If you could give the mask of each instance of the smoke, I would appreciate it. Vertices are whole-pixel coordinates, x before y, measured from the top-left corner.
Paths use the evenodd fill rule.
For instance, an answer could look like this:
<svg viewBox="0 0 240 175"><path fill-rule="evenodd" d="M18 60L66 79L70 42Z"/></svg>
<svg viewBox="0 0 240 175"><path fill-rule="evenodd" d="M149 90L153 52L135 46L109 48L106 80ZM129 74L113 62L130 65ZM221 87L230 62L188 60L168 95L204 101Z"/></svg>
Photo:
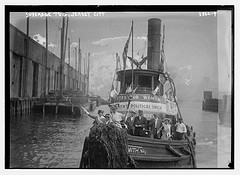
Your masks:
<svg viewBox="0 0 240 175"><path fill-rule="evenodd" d="M78 43L76 42L74 42L70 44L70 47L77 47L78 45Z"/></svg>
<svg viewBox="0 0 240 175"><path fill-rule="evenodd" d="M128 36L118 36L120 37L105 38L101 39L97 41L93 41L92 44L95 45L104 46L108 47L108 46L116 43L117 42L124 42L125 40L125 43L128 38ZM143 36L139 37L134 37L134 39L135 41L140 40L146 41L147 38Z"/></svg>
<svg viewBox="0 0 240 175"><path fill-rule="evenodd" d="M35 34L34 36L33 34L33 38L32 36L33 40L34 40L43 46L46 47L46 38L42 36L39 34ZM58 47L58 44L55 44L51 42L49 42L48 45L49 48L54 48Z"/></svg>

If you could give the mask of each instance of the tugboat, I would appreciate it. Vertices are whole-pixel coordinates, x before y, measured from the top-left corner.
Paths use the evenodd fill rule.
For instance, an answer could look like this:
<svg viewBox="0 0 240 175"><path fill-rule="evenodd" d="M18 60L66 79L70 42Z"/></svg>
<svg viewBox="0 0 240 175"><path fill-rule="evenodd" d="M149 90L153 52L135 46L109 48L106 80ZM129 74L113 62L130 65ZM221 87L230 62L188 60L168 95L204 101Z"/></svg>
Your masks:
<svg viewBox="0 0 240 175"><path fill-rule="evenodd" d="M164 26L163 29L162 48L160 52L161 38L161 20L159 19L153 18L148 20L148 47L147 56L143 58L139 62L134 59L132 52L132 57L127 58L132 62L132 69L126 69L126 65L127 53L130 36L133 32L133 25L130 34L124 48L123 57L124 62L123 70L116 69L116 75L115 83L120 88L119 91L112 84L112 90L110 94L110 105L118 106L117 110L118 112L127 115L126 111L131 110L137 111L139 110L143 111L144 116L147 120L147 125L142 136L138 136L127 134L127 151L130 158L134 162L135 168L196 168L195 153L195 147L196 143L195 138L195 134L192 127L187 127L187 133L183 140L177 140L171 139L167 140L159 139L155 139L150 137L149 123L153 116L153 114L161 115L172 120L172 126L174 126L177 121L182 119L182 117L177 102L175 85L173 81L170 77L169 73L164 72ZM84 159L86 161L80 161L86 163L85 167L90 167L86 160L90 160L85 155ZM147 60L147 69L142 69L141 67ZM84 146L82 155L84 156L88 149ZM134 70L133 67L134 63L136 65ZM79 166L82 168L84 163Z"/></svg>
<svg viewBox="0 0 240 175"><path fill-rule="evenodd" d="M114 100L113 98L110 104L119 104L118 111L124 113L127 109L142 110L149 124L153 114L161 114L172 119L172 124L176 124L173 122L182 118L177 101L176 92L173 80L170 77L168 73L164 73L164 52L163 48L164 44L164 27L163 30L163 36L162 49L160 52L161 26L161 20L153 18L148 20L148 48L146 60L148 60L147 69L141 69L141 65L136 65L136 69L122 70L116 72L117 76L117 80L120 84L121 90ZM149 131L147 125L145 132L145 137L143 137L128 135L128 152L133 160L137 162L137 168L196 168L195 155L195 135L191 126L189 128L187 137L183 140L165 140L149 138ZM128 88L132 88L132 93L126 93Z"/></svg>

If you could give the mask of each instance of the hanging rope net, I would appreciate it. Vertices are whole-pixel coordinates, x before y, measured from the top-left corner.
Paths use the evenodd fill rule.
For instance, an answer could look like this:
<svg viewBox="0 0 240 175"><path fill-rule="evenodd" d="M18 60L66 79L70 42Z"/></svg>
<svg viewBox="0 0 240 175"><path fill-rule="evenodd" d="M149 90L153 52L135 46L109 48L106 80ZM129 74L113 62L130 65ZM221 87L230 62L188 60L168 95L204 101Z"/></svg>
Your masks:
<svg viewBox="0 0 240 175"><path fill-rule="evenodd" d="M107 124L97 124L92 127L90 131L89 136L85 141L80 166L80 168L125 168L134 167L135 165L133 161L130 157L128 153L128 145L127 134L126 130L120 128L111 123L106 125Z"/></svg>

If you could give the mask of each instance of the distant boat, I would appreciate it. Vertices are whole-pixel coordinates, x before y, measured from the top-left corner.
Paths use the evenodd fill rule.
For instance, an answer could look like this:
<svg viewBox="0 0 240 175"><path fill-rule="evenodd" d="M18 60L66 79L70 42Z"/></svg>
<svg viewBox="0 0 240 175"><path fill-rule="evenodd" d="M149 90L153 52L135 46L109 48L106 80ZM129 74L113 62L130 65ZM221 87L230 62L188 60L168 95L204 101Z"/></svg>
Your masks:
<svg viewBox="0 0 240 175"><path fill-rule="evenodd" d="M97 99L94 99L90 100L90 98L82 94L82 92L78 90L63 90L62 94L62 98L59 98L59 91L57 90L51 90L44 98L40 98L40 100L36 103L32 109L33 113L60 114L73 114L80 115L81 113L81 105L89 110L93 110L97 105Z"/></svg>
<svg viewBox="0 0 240 175"><path fill-rule="evenodd" d="M202 103L202 110L213 112L218 112L218 108L219 100L216 98L212 98L212 91L204 91L204 99Z"/></svg>

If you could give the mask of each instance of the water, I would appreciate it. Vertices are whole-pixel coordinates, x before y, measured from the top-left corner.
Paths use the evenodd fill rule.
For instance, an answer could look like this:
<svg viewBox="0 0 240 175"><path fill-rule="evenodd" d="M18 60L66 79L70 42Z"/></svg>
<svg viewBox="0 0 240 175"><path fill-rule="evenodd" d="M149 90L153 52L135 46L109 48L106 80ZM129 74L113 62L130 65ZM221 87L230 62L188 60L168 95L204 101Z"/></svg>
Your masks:
<svg viewBox="0 0 240 175"><path fill-rule="evenodd" d="M46 116L35 115L31 116L25 116L16 120L11 120L10 135L10 167L15 168L78 168L80 161L82 146L84 142L84 139L87 135L92 122L88 117L75 117L63 115L57 116L50 115Z"/></svg>
<svg viewBox="0 0 240 175"><path fill-rule="evenodd" d="M10 168L78 168L79 166L84 138L89 134L89 129L92 125L93 120L86 116L74 116L61 115L57 116L51 115L34 115L30 116L25 116L17 118L11 118L10 135ZM201 110L201 102L188 103L184 103L180 103L180 107L184 122L193 127L196 134L197 141L196 154L197 167L200 168L218 168L216 167L226 168L230 160L231 151L230 146L230 134L231 128L219 125L218 117L217 113L206 112ZM107 106L100 106L93 112L95 115L98 109L103 109L106 113L110 112Z"/></svg>

